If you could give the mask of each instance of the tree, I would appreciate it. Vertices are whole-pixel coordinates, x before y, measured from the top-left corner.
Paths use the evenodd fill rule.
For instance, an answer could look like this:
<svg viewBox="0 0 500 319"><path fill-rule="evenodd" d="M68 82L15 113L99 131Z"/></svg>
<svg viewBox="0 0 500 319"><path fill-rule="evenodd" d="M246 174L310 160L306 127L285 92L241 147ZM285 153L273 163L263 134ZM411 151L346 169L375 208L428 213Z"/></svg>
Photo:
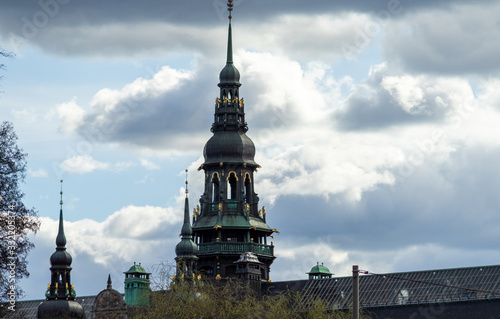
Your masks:
<svg viewBox="0 0 500 319"><path fill-rule="evenodd" d="M5 58L9 57L13 57L13 54L5 51L0 47L0 56ZM5 65L2 63L0 63L0 70L1 70L5 69ZM4 76L0 76L0 79L4 78L2 77Z"/></svg>
<svg viewBox="0 0 500 319"><path fill-rule="evenodd" d="M352 319L352 312L337 310L329 310L325 302L320 299L315 299L307 309L299 309L301 296L299 292L289 290L280 294L259 296L241 282L236 280L208 281L187 280L180 280L172 284L169 290L152 292L150 306L146 308L136 308L131 318L137 319L189 318L224 319L236 318L273 319L289 318L294 319L321 319L325 318L336 319ZM361 315L363 319L370 318L366 315Z"/></svg>
<svg viewBox="0 0 500 319"><path fill-rule="evenodd" d="M33 208L27 208L23 202L24 193L19 188L20 183L24 182L26 171L26 159L27 155L17 144L17 136L11 123L6 121L0 124L0 247L0 302L8 302L3 305L7 307L15 305L9 300L15 300L23 293L17 282L22 278L30 276L27 270L27 253L35 246L29 241L28 234L31 231L36 233L40 224L37 215L37 211Z"/></svg>

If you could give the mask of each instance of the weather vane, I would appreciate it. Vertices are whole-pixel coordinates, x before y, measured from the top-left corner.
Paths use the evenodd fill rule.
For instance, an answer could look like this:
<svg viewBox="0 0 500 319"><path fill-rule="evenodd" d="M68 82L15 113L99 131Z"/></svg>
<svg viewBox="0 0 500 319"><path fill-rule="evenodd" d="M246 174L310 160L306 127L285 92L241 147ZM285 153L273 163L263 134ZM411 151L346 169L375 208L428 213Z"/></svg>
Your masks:
<svg viewBox="0 0 500 319"><path fill-rule="evenodd" d="M228 18L231 20L232 18L231 11L232 13L233 7L233 0L228 0L228 5L227 3L229 14Z"/></svg>

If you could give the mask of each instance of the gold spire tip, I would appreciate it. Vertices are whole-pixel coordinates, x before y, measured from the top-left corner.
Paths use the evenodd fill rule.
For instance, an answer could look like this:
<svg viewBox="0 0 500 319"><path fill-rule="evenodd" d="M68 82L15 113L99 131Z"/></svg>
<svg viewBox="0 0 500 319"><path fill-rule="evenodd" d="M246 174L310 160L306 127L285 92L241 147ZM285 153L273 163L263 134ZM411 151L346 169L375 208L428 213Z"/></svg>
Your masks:
<svg viewBox="0 0 500 319"><path fill-rule="evenodd" d="M228 0L228 4L227 4L229 15L228 17L231 21L232 17L231 12L232 12L234 4L233 5L233 0Z"/></svg>
<svg viewBox="0 0 500 319"><path fill-rule="evenodd" d="M63 204L62 196L63 194L62 186L63 180L60 180L61 185L61 189L60 193L61 197L60 202L61 208Z"/></svg>

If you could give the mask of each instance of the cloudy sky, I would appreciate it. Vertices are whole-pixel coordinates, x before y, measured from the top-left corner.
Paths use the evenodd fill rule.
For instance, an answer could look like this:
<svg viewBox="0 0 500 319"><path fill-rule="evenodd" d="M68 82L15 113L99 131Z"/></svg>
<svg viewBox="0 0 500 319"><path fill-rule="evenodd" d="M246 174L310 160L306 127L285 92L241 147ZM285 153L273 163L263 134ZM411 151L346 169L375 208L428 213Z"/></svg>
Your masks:
<svg viewBox="0 0 500 319"><path fill-rule="evenodd" d="M257 146L256 160L262 167L256 176L256 190L268 213L268 224L282 232L274 240L277 258L271 269L272 280L305 279L310 268L320 261L338 276L349 275L352 264L375 273L496 264L500 261L499 167L500 79L500 4L496 1L322 1L236 0L233 21L235 63L241 74L240 95L245 98L249 135ZM73 281L80 296L96 294L106 286L107 273L111 274L116 289L123 291L123 273L136 261L151 271L160 261L172 262L181 226L185 168L189 168L191 209L202 193L202 173L195 171L202 162L203 145L209 138L219 72L225 64L227 17L224 0L162 1L94 1L44 0L36 1L3 1L0 5L0 47L17 55L14 59L1 59L7 68L1 74L0 119L13 121L21 145L28 154L28 175L24 186L27 205L37 207L43 226L32 238L36 246L29 256L31 277L21 282L28 299L42 299L49 279L49 258L55 248L59 207L59 180L64 179L64 208L68 251L73 255Z"/></svg>

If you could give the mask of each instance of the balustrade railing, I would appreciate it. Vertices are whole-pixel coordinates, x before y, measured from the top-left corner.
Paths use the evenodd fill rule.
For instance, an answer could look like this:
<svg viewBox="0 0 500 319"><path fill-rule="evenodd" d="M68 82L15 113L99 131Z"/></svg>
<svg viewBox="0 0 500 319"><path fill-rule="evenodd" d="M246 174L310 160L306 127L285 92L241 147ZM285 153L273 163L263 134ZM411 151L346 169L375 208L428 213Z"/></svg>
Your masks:
<svg viewBox="0 0 500 319"><path fill-rule="evenodd" d="M217 242L213 242L211 243L204 243L198 244L199 253L204 254L241 254L247 252L251 252L260 254L273 255L274 246L255 243L249 242L251 243Z"/></svg>

